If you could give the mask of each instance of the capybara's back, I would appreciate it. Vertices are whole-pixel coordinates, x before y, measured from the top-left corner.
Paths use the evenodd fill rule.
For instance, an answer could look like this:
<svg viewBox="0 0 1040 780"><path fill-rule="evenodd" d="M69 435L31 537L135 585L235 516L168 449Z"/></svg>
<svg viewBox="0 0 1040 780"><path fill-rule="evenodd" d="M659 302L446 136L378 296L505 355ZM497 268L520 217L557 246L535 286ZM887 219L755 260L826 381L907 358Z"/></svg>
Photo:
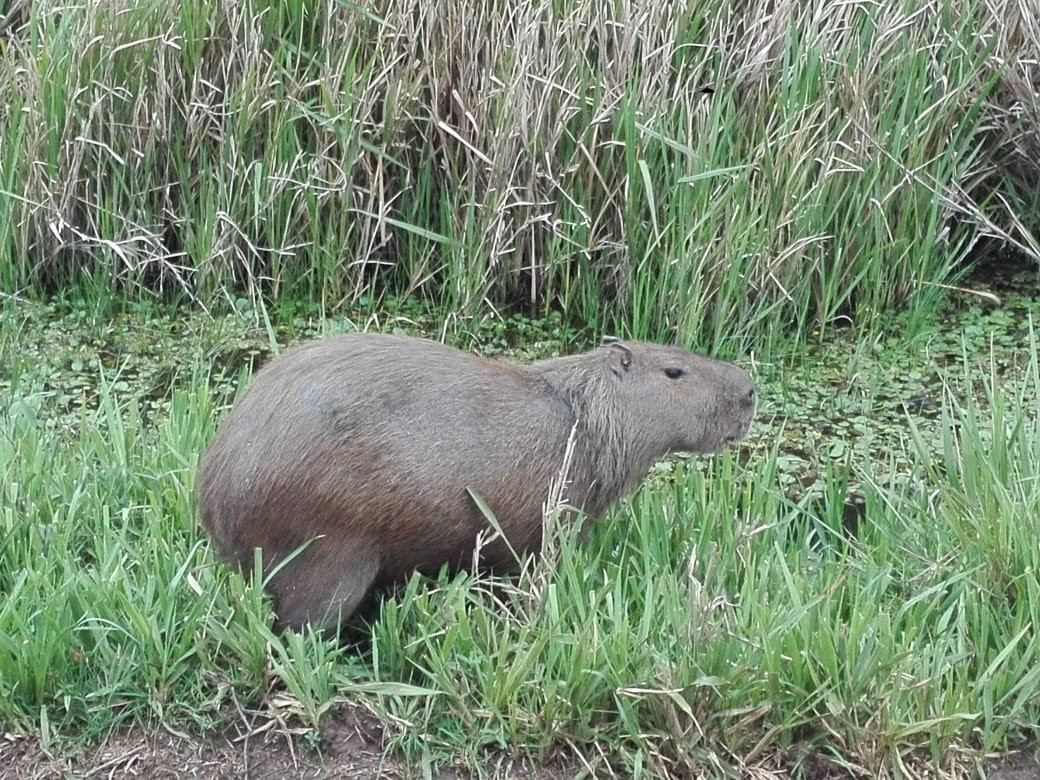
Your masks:
<svg viewBox="0 0 1040 780"><path fill-rule="evenodd" d="M746 434L754 408L754 392L748 376L734 366L672 347L616 342L585 354L522 365L480 358L425 339L375 334L349 334L317 341L288 351L260 370L225 420L203 458L198 477L199 516L225 557L248 569L258 547L269 570L296 553L269 583L281 626L330 625L352 613L371 589L400 582L415 570L433 573L443 565L463 568L471 563L475 540L489 525L468 491L483 497L515 551L537 550L541 540L543 503L562 465L569 436L574 432L575 447L567 498L594 517L636 485L653 461L673 451L713 452ZM501 539L481 549L481 565L506 568L514 559Z"/></svg>

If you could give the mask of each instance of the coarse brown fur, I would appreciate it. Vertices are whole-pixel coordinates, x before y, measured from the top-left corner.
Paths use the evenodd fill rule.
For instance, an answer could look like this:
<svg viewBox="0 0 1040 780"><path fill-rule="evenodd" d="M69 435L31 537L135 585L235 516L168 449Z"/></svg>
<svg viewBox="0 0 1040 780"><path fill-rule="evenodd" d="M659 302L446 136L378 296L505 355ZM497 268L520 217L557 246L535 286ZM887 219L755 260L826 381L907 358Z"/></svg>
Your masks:
<svg viewBox="0 0 1040 780"><path fill-rule="evenodd" d="M227 417L201 461L198 482L199 517L225 558L248 570L258 547L269 570L306 545L270 582L280 626L331 625L352 614L370 590L399 583L415 571L434 573L444 564L461 568L471 564L476 537L490 527L468 490L481 495L515 551L537 551L541 543L543 508L552 482L558 476L573 429L574 451L564 498L594 518L635 488L655 460L675 451L713 452L746 435L753 414L756 395L749 377L738 367L677 348L638 342L610 342L590 352L523 365L474 356L429 340L378 334L348 334L309 343L287 351L259 371ZM500 539L481 549L481 566L505 569L515 559Z"/></svg>

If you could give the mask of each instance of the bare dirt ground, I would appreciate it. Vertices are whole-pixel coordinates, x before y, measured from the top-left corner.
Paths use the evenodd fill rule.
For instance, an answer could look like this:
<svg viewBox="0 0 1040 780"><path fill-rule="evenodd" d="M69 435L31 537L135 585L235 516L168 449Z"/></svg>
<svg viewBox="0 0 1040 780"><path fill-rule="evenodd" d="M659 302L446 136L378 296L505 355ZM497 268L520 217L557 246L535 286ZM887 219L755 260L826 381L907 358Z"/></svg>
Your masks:
<svg viewBox="0 0 1040 780"><path fill-rule="evenodd" d="M77 754L61 757L47 754L37 738L0 734L0 780L53 780L71 778L184 778L272 780L290 778L311 778L319 780L392 779L422 776L421 770L409 769L403 761L383 757L383 727L376 718L358 709L346 709L322 728L317 750L306 738L273 729L265 733L251 735L234 726L211 738L185 739L166 732L147 734L137 729L129 729ZM535 780L554 780L580 775L581 765L568 766L564 761L537 766L529 761L502 756L487 767L488 778L531 778ZM460 780L471 776L468 772L447 769L434 774L440 780Z"/></svg>
<svg viewBox="0 0 1040 780"><path fill-rule="evenodd" d="M73 755L57 756L43 748L37 738L0 733L0 780L52 780L72 778L138 778L177 779L184 778L274 780L293 778L323 780L388 779L429 776L422 769L383 755L383 727L377 719L360 709L346 709L322 728L317 748L301 736L272 729L260 734L233 727L214 737L189 739L162 732L148 734L132 728ZM522 778L526 780L559 780L579 777L594 778L602 775L572 758L559 757L541 763L504 756L490 757L481 778ZM987 762L983 774L965 769L941 776L929 771L920 775L931 780L983 778L990 780L1040 780L1040 756L1031 751ZM801 771L793 775L780 766L762 767L747 777L765 780L799 777L809 780L833 780L864 777L819 759L801 763ZM474 776L466 770L448 768L431 774L439 780L460 780Z"/></svg>

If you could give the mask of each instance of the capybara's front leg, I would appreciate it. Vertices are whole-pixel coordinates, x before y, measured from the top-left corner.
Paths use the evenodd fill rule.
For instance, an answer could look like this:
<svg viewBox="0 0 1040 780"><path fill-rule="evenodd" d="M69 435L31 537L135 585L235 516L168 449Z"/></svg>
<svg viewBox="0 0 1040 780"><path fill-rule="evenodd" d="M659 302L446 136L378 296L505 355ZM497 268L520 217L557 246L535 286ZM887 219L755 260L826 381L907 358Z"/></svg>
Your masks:
<svg viewBox="0 0 1040 780"><path fill-rule="evenodd" d="M299 629L308 623L316 627L335 628L341 620L352 615L370 591L380 566L379 557L373 553L373 547L355 537L336 539L332 537L319 537L273 577L269 587L274 596L278 631L287 628Z"/></svg>

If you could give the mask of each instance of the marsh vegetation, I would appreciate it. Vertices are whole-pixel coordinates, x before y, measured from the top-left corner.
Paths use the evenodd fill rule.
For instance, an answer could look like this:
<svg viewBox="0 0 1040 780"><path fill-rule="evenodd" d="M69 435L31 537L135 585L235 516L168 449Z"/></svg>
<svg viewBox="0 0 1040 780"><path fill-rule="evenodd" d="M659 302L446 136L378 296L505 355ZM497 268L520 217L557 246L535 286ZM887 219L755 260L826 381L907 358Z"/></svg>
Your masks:
<svg viewBox="0 0 1040 780"><path fill-rule="evenodd" d="M503 756L552 775L677 777L734 775L975 776L996 754L1035 747L1040 713L1040 368L1038 247L1040 33L1028 2L781 3L471 3L448 3L0 3L0 684L0 752L7 766L58 773L81 746L166 730L199 744L221 732L294 735L321 746L335 727L363 713L393 771L510 774ZM607 334L671 341L736 360L755 376L763 400L752 438L732 453L663 464L580 545L560 528L543 559L495 582L458 574L412 580L358 626L362 640L343 644L309 632L276 635L260 583L221 566L193 517L196 460L250 370L289 343L357 328L425 334L473 351L525 359L581 350Z"/></svg>

